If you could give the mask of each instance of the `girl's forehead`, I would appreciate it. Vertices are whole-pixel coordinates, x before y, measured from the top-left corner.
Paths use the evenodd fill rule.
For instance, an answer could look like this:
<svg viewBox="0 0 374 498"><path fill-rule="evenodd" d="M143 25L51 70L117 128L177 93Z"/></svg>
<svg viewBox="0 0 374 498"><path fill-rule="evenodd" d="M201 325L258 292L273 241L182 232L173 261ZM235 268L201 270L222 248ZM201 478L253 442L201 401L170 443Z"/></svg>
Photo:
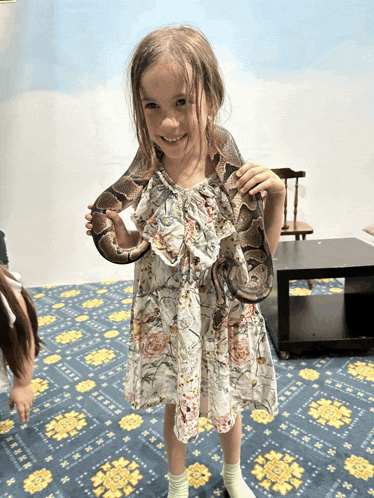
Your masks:
<svg viewBox="0 0 374 498"><path fill-rule="evenodd" d="M192 68L190 64L187 64L184 70L172 60L164 60L162 61L158 61L152 64L143 74L140 81L140 87L141 89L156 87L164 85L170 85L183 87L186 91L192 82Z"/></svg>

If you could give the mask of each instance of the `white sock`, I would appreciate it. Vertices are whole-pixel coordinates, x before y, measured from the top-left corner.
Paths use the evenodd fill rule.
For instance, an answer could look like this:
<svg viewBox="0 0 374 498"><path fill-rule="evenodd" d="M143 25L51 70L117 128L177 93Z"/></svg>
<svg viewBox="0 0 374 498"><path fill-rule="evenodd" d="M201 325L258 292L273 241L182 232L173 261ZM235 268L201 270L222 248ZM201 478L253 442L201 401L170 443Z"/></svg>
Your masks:
<svg viewBox="0 0 374 498"><path fill-rule="evenodd" d="M231 498L255 498L255 496L245 482L242 476L240 466L240 460L237 464L231 465L224 462L223 473L224 486L225 486Z"/></svg>
<svg viewBox="0 0 374 498"><path fill-rule="evenodd" d="M189 484L186 469L184 473L178 476L175 476L169 473L168 472L169 482L169 489L168 498L189 498Z"/></svg>

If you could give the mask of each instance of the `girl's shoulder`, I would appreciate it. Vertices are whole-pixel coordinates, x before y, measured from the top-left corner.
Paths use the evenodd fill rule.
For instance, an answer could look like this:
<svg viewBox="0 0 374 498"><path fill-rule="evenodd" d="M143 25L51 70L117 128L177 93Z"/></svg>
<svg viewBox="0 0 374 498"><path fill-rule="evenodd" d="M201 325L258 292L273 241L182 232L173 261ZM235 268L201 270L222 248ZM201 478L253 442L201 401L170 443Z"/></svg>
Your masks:
<svg viewBox="0 0 374 498"><path fill-rule="evenodd" d="M214 129L215 143L218 152L221 157L224 161L233 165L239 168L245 163L242 157L234 139L231 133L225 128L219 125L215 125Z"/></svg>

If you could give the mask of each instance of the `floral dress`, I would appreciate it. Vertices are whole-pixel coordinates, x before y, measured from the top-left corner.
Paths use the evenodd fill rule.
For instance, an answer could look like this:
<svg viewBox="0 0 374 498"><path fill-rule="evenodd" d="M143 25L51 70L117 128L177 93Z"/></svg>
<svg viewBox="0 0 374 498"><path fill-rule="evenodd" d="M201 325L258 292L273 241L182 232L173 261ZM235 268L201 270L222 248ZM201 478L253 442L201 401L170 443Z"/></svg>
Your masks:
<svg viewBox="0 0 374 498"><path fill-rule="evenodd" d="M199 429L199 417L208 417L218 432L228 432L235 423L236 415L245 409L263 409L275 416L278 412L275 373L263 318L254 304L243 304L232 297L225 287L227 313L219 330L214 329L213 315L217 307L216 293L211 276L211 267L218 258L225 256L232 257L241 263L244 279L248 274L245 261L234 226L234 218L230 202L215 173L191 188L183 188L177 185L162 167L152 177L135 208L132 219L143 236L151 243L151 248L135 265L130 342L125 384L125 397L136 411L164 403L176 405L174 429L177 439L185 443L196 441Z"/></svg>

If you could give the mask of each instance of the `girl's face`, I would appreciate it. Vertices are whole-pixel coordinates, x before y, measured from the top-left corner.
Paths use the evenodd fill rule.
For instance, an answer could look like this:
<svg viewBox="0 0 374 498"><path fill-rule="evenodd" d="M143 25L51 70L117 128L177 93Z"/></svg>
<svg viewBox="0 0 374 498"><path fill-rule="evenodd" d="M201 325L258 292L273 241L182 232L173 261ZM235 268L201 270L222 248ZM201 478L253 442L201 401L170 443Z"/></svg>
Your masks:
<svg viewBox="0 0 374 498"><path fill-rule="evenodd" d="M200 133L196 110L195 95L190 94L181 72L172 61L165 61L156 63L146 70L141 79L140 92L147 128L151 139L164 152L169 165L185 164L206 157L207 147L205 136L205 131L209 109L203 92L201 100L201 108ZM201 151L200 134L204 139L204 150ZM188 67L189 76L192 76L192 68Z"/></svg>

